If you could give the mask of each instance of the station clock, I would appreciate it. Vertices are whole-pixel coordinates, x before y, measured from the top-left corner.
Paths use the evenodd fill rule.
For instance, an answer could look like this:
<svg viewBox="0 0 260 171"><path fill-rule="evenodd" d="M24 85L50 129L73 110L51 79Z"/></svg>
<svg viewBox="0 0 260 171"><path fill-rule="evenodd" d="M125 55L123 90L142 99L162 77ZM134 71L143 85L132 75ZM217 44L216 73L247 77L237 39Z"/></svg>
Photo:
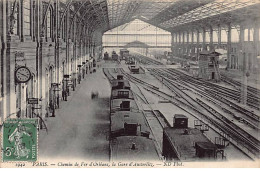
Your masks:
<svg viewBox="0 0 260 171"><path fill-rule="evenodd" d="M30 70L26 67L24 66L20 66L20 67L16 69L15 74L15 79L17 83L24 83L28 82L31 78L31 74Z"/></svg>

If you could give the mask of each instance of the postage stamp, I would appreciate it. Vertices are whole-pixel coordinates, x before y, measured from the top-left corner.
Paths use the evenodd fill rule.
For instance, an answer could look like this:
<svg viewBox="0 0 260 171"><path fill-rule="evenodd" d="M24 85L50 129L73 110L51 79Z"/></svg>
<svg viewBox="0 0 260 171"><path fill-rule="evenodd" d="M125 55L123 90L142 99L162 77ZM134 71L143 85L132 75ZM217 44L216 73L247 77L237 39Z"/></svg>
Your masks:
<svg viewBox="0 0 260 171"><path fill-rule="evenodd" d="M37 130L37 119L9 119L11 120L6 120L4 123L3 129L2 146L3 149L2 154L2 158L3 162L14 161L36 161L37 159L37 150L38 145Z"/></svg>

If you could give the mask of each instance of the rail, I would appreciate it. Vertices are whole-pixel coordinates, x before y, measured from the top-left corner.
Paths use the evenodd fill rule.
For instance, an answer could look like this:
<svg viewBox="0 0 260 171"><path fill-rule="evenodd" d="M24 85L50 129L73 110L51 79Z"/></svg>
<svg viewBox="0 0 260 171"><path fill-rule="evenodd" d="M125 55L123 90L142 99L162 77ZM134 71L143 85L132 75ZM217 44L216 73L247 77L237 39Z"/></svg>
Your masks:
<svg viewBox="0 0 260 171"><path fill-rule="evenodd" d="M238 136L236 137L238 140L242 140L241 139L243 140L239 142L245 142L249 144L248 148L251 148L251 150L250 150L253 154L258 155L255 152L256 149L257 153L259 153L259 141L255 139L253 140L251 140L252 138L253 137L247 134L241 129L238 130L243 132L244 133L238 132L240 133L236 133L239 131L235 130L239 128L236 127L234 131L234 128L231 128L226 125L228 125L231 123L225 123L225 126L223 123L224 122L217 122L211 118L210 119L207 115L206 117L207 119L211 120L211 122L215 123L214 125L218 127L223 131L225 132L228 131L232 133L232 134ZM218 126L220 125L224 125L224 127L227 129L224 129ZM191 103L187 101L187 99L185 100L189 103L185 105L191 105ZM250 136L251 139L250 140L247 136ZM246 136L242 135L245 134L246 134ZM166 82L168 81L164 81L164 83ZM175 87L176 89L179 87ZM188 97L187 93L186 96ZM185 94L184 91L183 94ZM180 89L179 91L181 91ZM255 142L252 142L253 141Z"/></svg>

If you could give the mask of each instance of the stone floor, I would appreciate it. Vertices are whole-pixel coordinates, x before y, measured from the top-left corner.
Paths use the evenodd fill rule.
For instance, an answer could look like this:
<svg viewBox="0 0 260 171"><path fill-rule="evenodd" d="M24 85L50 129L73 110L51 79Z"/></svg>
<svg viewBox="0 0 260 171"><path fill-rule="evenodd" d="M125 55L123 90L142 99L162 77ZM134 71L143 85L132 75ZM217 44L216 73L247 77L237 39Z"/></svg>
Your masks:
<svg viewBox="0 0 260 171"><path fill-rule="evenodd" d="M75 91L68 97L68 101L62 101L60 109L56 110L56 117L47 119L48 131L48 135L45 131L41 130L39 134L39 160L43 159L47 157L52 159L65 158L69 160L78 158L81 159L93 160L97 159L107 161L109 160L109 143L108 139L110 122L109 121L109 106L110 86L108 81L104 75L100 67L97 72L89 75L77 86ZM99 97L96 99L91 99L91 92L99 91Z"/></svg>

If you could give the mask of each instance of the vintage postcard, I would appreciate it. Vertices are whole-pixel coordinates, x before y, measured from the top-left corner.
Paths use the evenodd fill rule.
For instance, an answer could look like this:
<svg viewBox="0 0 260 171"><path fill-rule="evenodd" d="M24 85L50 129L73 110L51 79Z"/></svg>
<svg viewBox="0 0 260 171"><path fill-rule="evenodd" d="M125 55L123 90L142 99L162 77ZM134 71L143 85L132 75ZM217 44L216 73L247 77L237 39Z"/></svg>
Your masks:
<svg viewBox="0 0 260 171"><path fill-rule="evenodd" d="M0 0L0 143L1 147L0 160L0 168L202 168L260 168L260 55L260 0Z"/></svg>

